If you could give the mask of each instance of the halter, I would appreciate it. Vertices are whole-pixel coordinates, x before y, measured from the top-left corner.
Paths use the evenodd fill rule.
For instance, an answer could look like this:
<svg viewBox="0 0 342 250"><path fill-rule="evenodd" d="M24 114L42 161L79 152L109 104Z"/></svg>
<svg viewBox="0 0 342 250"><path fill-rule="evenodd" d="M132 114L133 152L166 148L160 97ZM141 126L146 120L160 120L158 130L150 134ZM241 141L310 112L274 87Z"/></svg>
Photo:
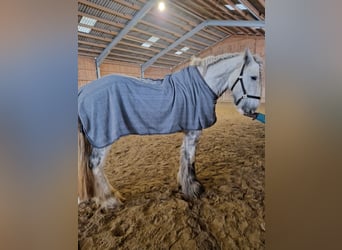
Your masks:
<svg viewBox="0 0 342 250"><path fill-rule="evenodd" d="M241 86L243 91L243 95L235 102L235 105L238 105L242 99L248 98L259 99L260 99L260 96L248 95L245 88L243 81L243 72L246 64L244 63L243 65L239 76L234 83L230 90L233 91L234 88L239 81L241 82Z"/></svg>

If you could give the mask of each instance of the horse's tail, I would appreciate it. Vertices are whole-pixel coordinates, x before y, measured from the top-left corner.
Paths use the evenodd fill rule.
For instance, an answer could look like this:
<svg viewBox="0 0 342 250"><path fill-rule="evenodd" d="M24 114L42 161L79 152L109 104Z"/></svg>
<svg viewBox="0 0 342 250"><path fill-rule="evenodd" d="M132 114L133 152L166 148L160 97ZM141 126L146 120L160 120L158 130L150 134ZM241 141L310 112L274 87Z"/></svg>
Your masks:
<svg viewBox="0 0 342 250"><path fill-rule="evenodd" d="M90 167L90 160L89 162L91 151L91 146L89 142L85 136L84 132L83 132L81 123L79 121L78 126L78 195L79 201L83 201L88 200L95 196L95 177L91 168Z"/></svg>

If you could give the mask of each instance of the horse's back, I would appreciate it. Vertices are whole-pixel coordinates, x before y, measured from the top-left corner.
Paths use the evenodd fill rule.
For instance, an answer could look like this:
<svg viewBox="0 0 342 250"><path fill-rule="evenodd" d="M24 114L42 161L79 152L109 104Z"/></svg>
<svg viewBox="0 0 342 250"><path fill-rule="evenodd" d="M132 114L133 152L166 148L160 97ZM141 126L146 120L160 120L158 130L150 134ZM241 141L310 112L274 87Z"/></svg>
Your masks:
<svg viewBox="0 0 342 250"><path fill-rule="evenodd" d="M216 120L214 107L216 102L216 98L207 88L206 83L200 82L192 74L193 71L188 69L178 73L166 76L163 80L141 80L137 78L127 77L119 75L112 75L104 77L79 90L78 108L79 116L85 132L92 145L96 147L104 147L109 145L122 136L130 134L137 134L141 135L152 134L167 134L185 130L199 130L211 126Z"/></svg>

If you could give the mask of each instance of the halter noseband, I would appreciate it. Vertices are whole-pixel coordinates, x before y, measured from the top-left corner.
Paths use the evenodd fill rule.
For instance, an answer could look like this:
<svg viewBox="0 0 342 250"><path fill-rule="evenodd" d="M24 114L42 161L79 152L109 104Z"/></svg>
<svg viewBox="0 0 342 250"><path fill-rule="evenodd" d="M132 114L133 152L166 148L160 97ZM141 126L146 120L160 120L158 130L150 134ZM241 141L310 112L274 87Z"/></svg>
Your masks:
<svg viewBox="0 0 342 250"><path fill-rule="evenodd" d="M238 105L242 99L248 98L259 99L260 99L260 96L248 95L245 88L243 81L243 72L246 64L244 63L243 65L239 76L234 83L230 90L233 91L234 88L239 81L241 82L241 86L243 91L243 95L235 102L235 105Z"/></svg>

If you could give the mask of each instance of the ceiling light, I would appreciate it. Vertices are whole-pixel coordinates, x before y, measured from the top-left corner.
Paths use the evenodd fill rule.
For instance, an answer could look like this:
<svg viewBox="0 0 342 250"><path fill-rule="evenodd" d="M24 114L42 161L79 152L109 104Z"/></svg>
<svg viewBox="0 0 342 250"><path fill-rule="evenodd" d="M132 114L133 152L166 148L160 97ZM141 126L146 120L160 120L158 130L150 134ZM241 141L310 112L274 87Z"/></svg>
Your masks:
<svg viewBox="0 0 342 250"><path fill-rule="evenodd" d="M182 51L178 51L174 53L177 55L179 55L183 53Z"/></svg>
<svg viewBox="0 0 342 250"><path fill-rule="evenodd" d="M90 33L91 29L87 27L79 26L78 24L78 31L81 32L86 33Z"/></svg>
<svg viewBox="0 0 342 250"><path fill-rule="evenodd" d="M183 47L181 50L181 51L185 52L190 49L187 47Z"/></svg>
<svg viewBox="0 0 342 250"><path fill-rule="evenodd" d="M149 48L147 47L151 47L152 44L148 42L144 42L146 43L141 44L141 46Z"/></svg>
<svg viewBox="0 0 342 250"><path fill-rule="evenodd" d="M226 4L227 5L223 5L228 9L231 10L235 10L233 6Z"/></svg>
<svg viewBox="0 0 342 250"><path fill-rule="evenodd" d="M96 20L92 18L85 17L83 16L80 21L81 24L85 24L90 26L94 26L97 21L98 20Z"/></svg>
<svg viewBox="0 0 342 250"><path fill-rule="evenodd" d="M147 40L154 43L158 41L158 40L161 38L152 36Z"/></svg>
<svg viewBox="0 0 342 250"><path fill-rule="evenodd" d="M164 11L165 7L165 3L164 2L160 2L159 1L158 8L160 11Z"/></svg>
<svg viewBox="0 0 342 250"><path fill-rule="evenodd" d="M241 10L247 10L247 6L246 8L243 4L236 4L235 6Z"/></svg>

